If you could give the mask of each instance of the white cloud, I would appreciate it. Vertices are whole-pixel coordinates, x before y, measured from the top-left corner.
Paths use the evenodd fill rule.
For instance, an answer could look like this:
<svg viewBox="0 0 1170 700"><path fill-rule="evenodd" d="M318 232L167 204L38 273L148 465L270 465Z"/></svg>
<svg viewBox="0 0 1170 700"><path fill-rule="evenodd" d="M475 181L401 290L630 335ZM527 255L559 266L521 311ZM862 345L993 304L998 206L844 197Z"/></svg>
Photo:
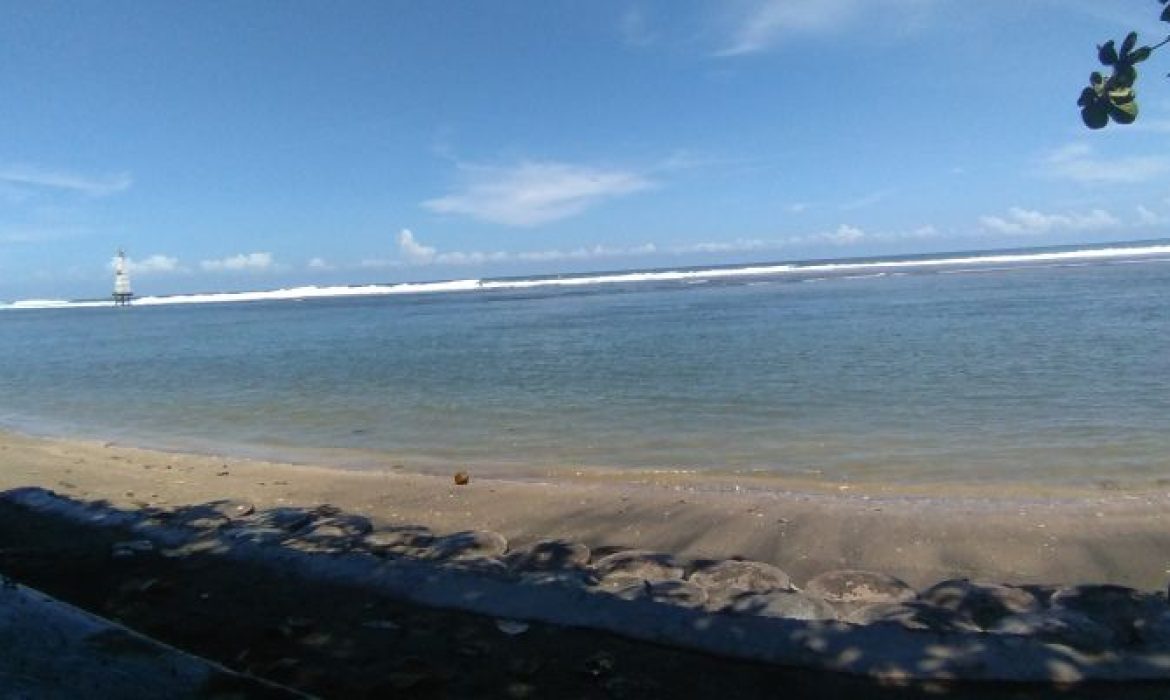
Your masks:
<svg viewBox="0 0 1170 700"><path fill-rule="evenodd" d="M425 264L433 261L437 252L435 248L423 245L416 240L412 232L408 229L402 229L399 233L397 239L400 253L407 261L417 264Z"/></svg>
<svg viewBox="0 0 1170 700"><path fill-rule="evenodd" d="M275 264L272 254L268 252L256 252L247 254L240 254L217 260L205 260L200 262L200 268L205 271L214 272L233 271L264 271L274 268Z"/></svg>
<svg viewBox="0 0 1170 700"><path fill-rule="evenodd" d="M126 258L127 271L132 274L147 275L180 272L184 271L177 258L160 254L155 254L141 260Z"/></svg>
<svg viewBox="0 0 1170 700"><path fill-rule="evenodd" d="M612 247L597 245L566 250L552 250L512 252L453 251L441 252L435 247L422 244L409 229L403 229L398 236L399 253L408 263L416 265L476 265L507 262L541 262L594 259L644 255L657 252L653 243L626 247ZM394 265L393 261L364 260L360 266L374 268Z"/></svg>
<svg viewBox="0 0 1170 700"><path fill-rule="evenodd" d="M923 12L934 4L934 0L752 0L733 4L734 12L730 19L731 31L716 56L735 56L762 52L772 48L786 36L797 34L819 34L839 31L866 18L885 19L911 25L919 21Z"/></svg>
<svg viewBox="0 0 1170 700"><path fill-rule="evenodd" d="M117 173L98 177L57 170L51 170L33 166L21 165L0 166L0 182L19 187L52 189L69 191L95 197L107 196L128 189L132 183L131 177L125 173Z"/></svg>
<svg viewBox="0 0 1170 700"><path fill-rule="evenodd" d="M1043 157L1039 167L1042 175L1059 179L1065 179L1087 184L1116 183L1136 183L1145 182L1170 171L1170 157L1158 156L1131 156L1107 160L1095 157L1093 148L1086 143L1072 143L1055 150Z"/></svg>
<svg viewBox="0 0 1170 700"><path fill-rule="evenodd" d="M336 270L335 266L329 263L324 259L320 257L314 257L307 262L306 267L311 270L320 271L327 271Z"/></svg>
<svg viewBox="0 0 1170 700"><path fill-rule="evenodd" d="M901 231L870 233L859 227L848 224L841 224L835 229L768 240L756 239L737 239L733 241L717 242L706 242L674 249L675 253L717 253L744 252L829 245L845 247L864 242L869 243L893 243L905 241L919 241L937 238L941 234L933 225L925 225L911 230Z"/></svg>
<svg viewBox="0 0 1170 700"><path fill-rule="evenodd" d="M556 162L524 162L512 167L465 165L459 166L467 183L461 191L441 197L424 201L423 206L436 213L464 215L479 220L514 226L534 226L575 216L605 200L623 196L651 188L655 184L638 173L619 170L607 170Z"/></svg>
<svg viewBox="0 0 1170 700"><path fill-rule="evenodd" d="M1032 235L1045 234L1056 231L1081 231L1114 228L1121 226L1122 222L1107 211L1100 209L1094 209L1087 213L1048 214L1039 211L1013 207L1008 212L1006 216L984 216L979 220L985 228L994 232L1013 235Z"/></svg>

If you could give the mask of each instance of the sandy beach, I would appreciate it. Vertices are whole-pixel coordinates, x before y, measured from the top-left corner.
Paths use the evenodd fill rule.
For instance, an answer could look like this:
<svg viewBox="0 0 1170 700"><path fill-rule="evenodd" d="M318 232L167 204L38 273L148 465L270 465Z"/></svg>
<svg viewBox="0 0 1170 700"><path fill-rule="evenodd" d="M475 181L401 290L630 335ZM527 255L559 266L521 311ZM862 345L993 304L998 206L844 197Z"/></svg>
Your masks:
<svg viewBox="0 0 1170 700"><path fill-rule="evenodd" d="M612 472L527 481L479 478L471 468L469 485L456 486L450 476L412 473L406 467L363 472L203 455L167 453L118 445L0 433L0 490L37 485L82 501L104 501L120 508L191 505L227 498L252 502L259 508L331 504L389 526L418 525L439 533L473 529L500 531L515 546L551 537L579 541L593 548L637 548L666 552L688 559L742 557L774 564L789 573L797 586L825 571L848 567L890 573L919 588L954 576L1019 584L1111 583L1162 591L1170 577L1170 487L1105 483L1090 489L1037 489L1024 485L899 487L741 478L733 480L684 474Z"/></svg>

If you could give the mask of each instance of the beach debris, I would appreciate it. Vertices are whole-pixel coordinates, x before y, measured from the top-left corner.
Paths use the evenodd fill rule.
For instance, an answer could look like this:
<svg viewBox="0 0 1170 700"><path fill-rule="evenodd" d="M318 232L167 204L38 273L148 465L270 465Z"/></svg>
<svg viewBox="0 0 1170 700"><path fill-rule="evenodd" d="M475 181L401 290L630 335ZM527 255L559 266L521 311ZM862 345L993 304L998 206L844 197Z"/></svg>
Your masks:
<svg viewBox="0 0 1170 700"><path fill-rule="evenodd" d="M470 476L468 472L464 471L459 471L454 474L453 480L455 485L463 486L468 484L470 480Z"/></svg>
<svg viewBox="0 0 1170 700"><path fill-rule="evenodd" d="M741 615L749 615L800 620L838 620L838 613L829 603L822 599L804 592L777 590L765 593L749 593L736 597L725 611Z"/></svg>
<svg viewBox="0 0 1170 700"><path fill-rule="evenodd" d="M149 540L142 539L136 540L117 542L112 547L112 556L116 558L125 558L135 556L139 554L153 552L154 550L154 544Z"/></svg>
<svg viewBox="0 0 1170 700"><path fill-rule="evenodd" d="M883 573L860 570L837 570L823 573L810 580L804 590L833 603L892 603L913 600L916 596L915 591L903 581L897 578Z"/></svg>
<svg viewBox="0 0 1170 700"><path fill-rule="evenodd" d="M716 607L721 607L735 597L744 593L763 593L775 590L793 590L789 574L774 566L760 562L741 560L725 560L701 568L692 573L688 580L705 589L709 600Z"/></svg>
<svg viewBox="0 0 1170 700"><path fill-rule="evenodd" d="M684 570L680 563L668 554L642 550L625 550L608 555L593 563L593 568L601 579L617 576L632 576L652 581L656 580L683 579Z"/></svg>
<svg viewBox="0 0 1170 700"><path fill-rule="evenodd" d="M497 629L506 635L511 636L519 635L525 632L529 629L528 623L515 620L499 619L495 621Z"/></svg>
<svg viewBox="0 0 1170 700"><path fill-rule="evenodd" d="M506 539L501 534L490 531L478 531L468 530L437 538L433 540L426 554L429 558L441 560L453 560L475 558L490 558L499 557L507 552L508 544Z"/></svg>
<svg viewBox="0 0 1170 700"><path fill-rule="evenodd" d="M581 543L558 539L540 540L529 547L511 552L506 560L512 568L518 571L553 571L584 568L588 563L591 555L589 547Z"/></svg>
<svg viewBox="0 0 1170 700"><path fill-rule="evenodd" d="M987 582L974 582L968 579L952 579L938 583L920 594L919 598L926 603L951 612L985 630L993 628L1004 618L1011 615L1036 611L1041 606L1034 594L1022 588Z"/></svg>

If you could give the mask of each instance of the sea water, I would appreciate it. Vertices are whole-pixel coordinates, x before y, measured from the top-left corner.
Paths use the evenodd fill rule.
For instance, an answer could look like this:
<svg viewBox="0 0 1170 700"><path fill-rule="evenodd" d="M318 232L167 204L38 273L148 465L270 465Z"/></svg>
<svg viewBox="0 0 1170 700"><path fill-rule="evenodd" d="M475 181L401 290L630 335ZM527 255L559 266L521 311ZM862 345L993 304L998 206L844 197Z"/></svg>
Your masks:
<svg viewBox="0 0 1170 700"><path fill-rule="evenodd" d="M1155 243L1124 247L900 258L342 288L307 288L244 294L149 298L123 310L99 304L31 302L0 307L0 425L32 432L106 439L164 448L278 457L358 468L470 469L518 475L604 468L746 472L856 481L1079 483L1170 478L1170 246Z"/></svg>

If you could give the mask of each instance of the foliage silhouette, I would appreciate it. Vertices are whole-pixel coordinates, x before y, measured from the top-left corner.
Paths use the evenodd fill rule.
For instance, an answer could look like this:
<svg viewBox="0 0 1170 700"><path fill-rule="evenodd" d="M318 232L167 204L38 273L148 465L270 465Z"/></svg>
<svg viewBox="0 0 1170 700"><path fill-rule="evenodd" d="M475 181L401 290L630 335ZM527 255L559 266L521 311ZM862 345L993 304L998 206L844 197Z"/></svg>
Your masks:
<svg viewBox="0 0 1170 700"><path fill-rule="evenodd" d="M1153 52L1170 42L1170 36L1157 44L1137 47L1138 37L1137 32L1130 32L1121 42L1120 47L1112 40L1098 47L1098 60L1102 65L1111 69L1111 75L1107 78L1097 71L1091 73L1088 87L1084 88L1077 102L1085 125L1091 129L1101 129L1108 125L1111 120L1119 124L1132 124L1137 118L1139 110L1134 87L1138 75L1136 66L1149 58ZM1158 0L1164 7L1160 17L1161 21L1170 22L1170 0Z"/></svg>

